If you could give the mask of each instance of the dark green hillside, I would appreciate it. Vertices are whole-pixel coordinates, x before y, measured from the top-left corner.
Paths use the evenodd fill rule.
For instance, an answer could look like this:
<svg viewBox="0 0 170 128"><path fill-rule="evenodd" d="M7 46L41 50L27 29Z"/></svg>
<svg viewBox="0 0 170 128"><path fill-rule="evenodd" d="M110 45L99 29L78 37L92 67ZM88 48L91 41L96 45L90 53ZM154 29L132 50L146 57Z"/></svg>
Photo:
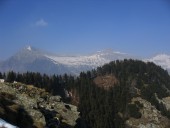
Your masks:
<svg viewBox="0 0 170 128"><path fill-rule="evenodd" d="M170 115L170 110L169 106L170 100L170 77L167 71L156 65L150 62L146 63L138 60L133 60L129 60L119 61L110 62L110 63L91 71L85 72L80 73L79 77L74 77L66 74L62 76L58 75L49 76L44 74L29 72L23 74L11 72L1 75L7 82L11 82L16 81L24 83L33 85L37 87L42 88L54 95L61 95L64 101L77 105L80 112L80 117L77 121L76 128L126 128L151 127L152 125L156 127L170 127L169 121Z"/></svg>
<svg viewBox="0 0 170 128"><path fill-rule="evenodd" d="M154 63L145 63L141 61L135 60L126 60L122 61L118 61L112 62L90 72L85 73L81 73L79 78L76 81L76 83L73 88L78 91L79 101L79 111L80 109L82 119L80 125L85 127L94 128L121 128L125 127L125 121L131 117L137 118L141 118L142 115L139 110L141 109L143 105L137 101L133 104L130 104L132 98L137 97L141 97L147 101L151 102L155 106L163 113L163 111L158 105L154 95L156 95L161 99L170 95L170 78L167 72L160 67L155 65ZM96 83L96 79L98 80Z"/></svg>

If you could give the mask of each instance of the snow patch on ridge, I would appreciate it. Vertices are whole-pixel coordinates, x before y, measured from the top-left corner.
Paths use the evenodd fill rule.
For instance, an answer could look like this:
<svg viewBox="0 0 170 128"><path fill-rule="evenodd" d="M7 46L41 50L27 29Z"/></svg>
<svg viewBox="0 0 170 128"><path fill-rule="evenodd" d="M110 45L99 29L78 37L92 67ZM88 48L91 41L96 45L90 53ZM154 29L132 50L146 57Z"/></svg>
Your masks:
<svg viewBox="0 0 170 128"><path fill-rule="evenodd" d="M147 59L144 61L149 62L147 61L152 62L153 62L158 65L159 65L163 68L166 69L170 69L170 56L165 54L160 54L158 55L157 55L154 57L150 59Z"/></svg>
<svg viewBox="0 0 170 128"><path fill-rule="evenodd" d="M66 65L73 66L84 65L95 66L93 65L98 66L103 65L105 63L109 61L104 58L100 58L102 57L96 55L88 56L50 56L46 55L46 57L50 59L56 64L60 63Z"/></svg>
<svg viewBox="0 0 170 128"><path fill-rule="evenodd" d="M97 53L91 55L79 56L61 56L49 55L45 55L45 57L46 57L52 61L53 63L58 64L63 64L69 66L74 66L72 67L79 66L87 66L95 68L99 66L101 66L112 61L119 59L119 60L130 58L126 53L116 52L115 52L111 50L106 50L102 51L98 51Z"/></svg>
<svg viewBox="0 0 170 128"><path fill-rule="evenodd" d="M32 51L32 49L30 45L29 47L28 45L27 50Z"/></svg>

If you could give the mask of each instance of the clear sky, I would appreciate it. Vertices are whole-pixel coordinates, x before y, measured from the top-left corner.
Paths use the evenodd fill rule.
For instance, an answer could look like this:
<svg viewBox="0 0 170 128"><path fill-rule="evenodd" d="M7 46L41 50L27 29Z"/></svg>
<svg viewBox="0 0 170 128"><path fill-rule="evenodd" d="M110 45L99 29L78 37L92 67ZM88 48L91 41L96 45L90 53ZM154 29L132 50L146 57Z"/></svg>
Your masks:
<svg viewBox="0 0 170 128"><path fill-rule="evenodd" d="M56 53L77 54L81 54L92 53L96 51L110 48L116 51L124 52L140 56L150 56L159 53L165 53L170 54L170 4L169 0L0 0L0 60L9 57L20 49L28 45L38 48Z"/></svg>

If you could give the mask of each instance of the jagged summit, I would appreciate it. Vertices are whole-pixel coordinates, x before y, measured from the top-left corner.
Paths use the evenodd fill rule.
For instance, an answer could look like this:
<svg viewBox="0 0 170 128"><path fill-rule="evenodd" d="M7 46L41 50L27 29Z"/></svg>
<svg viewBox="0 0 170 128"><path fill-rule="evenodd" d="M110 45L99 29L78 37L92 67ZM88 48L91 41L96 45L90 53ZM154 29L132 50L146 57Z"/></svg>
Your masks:
<svg viewBox="0 0 170 128"><path fill-rule="evenodd" d="M113 50L102 50L104 51L99 51L95 53L90 55L78 56L54 56L46 55L46 57L50 59L56 64L60 63L65 65L74 66L90 66L94 68L96 68L96 67L104 65L105 63L109 63L111 61L118 60L116 59L122 60L126 58L132 58L127 54L122 53L118 52L114 52Z"/></svg>
<svg viewBox="0 0 170 128"><path fill-rule="evenodd" d="M31 48L33 47L29 46L28 45L27 50L31 51L33 49Z"/></svg>
<svg viewBox="0 0 170 128"><path fill-rule="evenodd" d="M118 59L121 60L126 58L130 58L131 57L127 55L129 54L124 54L119 52L115 52L111 49L107 50L103 50L103 51L88 55L81 55L77 56L67 55L58 55L54 54L35 48L31 46L27 46L19 51L6 61L5 61L1 64L0 65L0 71L4 72L11 70L18 72L32 71L37 72L51 74L62 74L66 73L70 74L74 74L78 75L81 71L85 71L93 69L103 65L110 62Z"/></svg>
<svg viewBox="0 0 170 128"><path fill-rule="evenodd" d="M25 47L17 52L17 53L12 56L12 58L14 58L18 60L22 61L29 60L27 61L31 60L35 60L37 58L42 57L44 53L40 50L31 46L26 46L28 47Z"/></svg>
<svg viewBox="0 0 170 128"><path fill-rule="evenodd" d="M32 52L38 52L43 51L39 49L30 45L29 45L27 46L26 46L19 51L26 51L29 52L27 51Z"/></svg>

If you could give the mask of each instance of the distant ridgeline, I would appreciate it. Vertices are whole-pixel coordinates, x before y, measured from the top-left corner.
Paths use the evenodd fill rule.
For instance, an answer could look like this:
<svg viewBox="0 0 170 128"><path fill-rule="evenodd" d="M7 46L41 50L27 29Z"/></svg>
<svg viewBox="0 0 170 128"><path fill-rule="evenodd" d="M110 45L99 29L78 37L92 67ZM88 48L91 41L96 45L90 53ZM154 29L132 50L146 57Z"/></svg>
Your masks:
<svg viewBox="0 0 170 128"><path fill-rule="evenodd" d="M168 106L170 102L170 77L167 71L158 66L153 63L149 62L146 63L141 61L135 60L131 60L118 61L114 61L101 67L99 67L95 70L80 73L79 77L74 77L66 74L62 76L58 76L54 75L52 76L42 75L38 73L29 72L21 74L12 72L12 71L6 74L0 75L0 77L5 79L7 82L11 82L15 81L34 85L37 87L44 88L53 94L59 94L68 102L77 105L80 112L81 118L76 122L78 122L76 127L81 128L114 128L135 127L133 128L142 127L147 127L151 126L160 127L170 127L170 112ZM66 97L66 90L68 95Z"/></svg>

